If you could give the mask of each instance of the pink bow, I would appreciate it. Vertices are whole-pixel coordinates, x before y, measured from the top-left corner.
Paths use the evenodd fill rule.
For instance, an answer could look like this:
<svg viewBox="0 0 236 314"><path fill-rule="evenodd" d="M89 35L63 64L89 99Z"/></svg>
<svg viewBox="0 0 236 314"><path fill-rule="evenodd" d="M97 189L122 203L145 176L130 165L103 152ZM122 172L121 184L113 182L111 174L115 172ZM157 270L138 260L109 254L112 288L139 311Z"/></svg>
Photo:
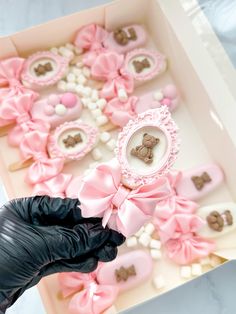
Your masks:
<svg viewBox="0 0 236 314"><path fill-rule="evenodd" d="M91 67L99 54L106 51L107 50L103 47L103 43L106 38L108 34L108 33L105 29L98 25L94 24L90 24L81 28L78 32L75 39L74 43L76 46L85 50L89 50L90 51L86 52L83 58L83 63L88 66Z"/></svg>
<svg viewBox="0 0 236 314"><path fill-rule="evenodd" d="M198 231L205 223L201 218L195 215L176 214L163 224L159 228L159 232L160 238L166 249L168 257L174 261L179 264L188 264L192 262L197 259L207 256L215 249L215 245L213 241L206 240L196 234Z"/></svg>
<svg viewBox="0 0 236 314"><path fill-rule="evenodd" d="M26 177L26 181L30 184L34 184L42 182L47 180L55 176L60 173L63 168L64 162L64 158L54 158L50 159L47 154L46 147L47 145L48 133L43 133L39 131L32 131L24 136L23 140L20 144L20 149L22 156L25 160L32 158L34 161L32 165L28 169Z"/></svg>
<svg viewBox="0 0 236 314"><path fill-rule="evenodd" d="M122 68L124 60L124 56L118 54L114 52L106 52L99 55L94 63L91 68L91 72L94 77L99 79L103 79L107 81L106 82L103 87L100 93L102 97L110 99L111 98L118 96L118 91L122 89L128 93L132 93L134 88L134 84L132 76L130 75Z"/></svg>
<svg viewBox="0 0 236 314"><path fill-rule="evenodd" d="M106 164L100 165L91 172L83 181L79 193L79 197L81 204L81 210L84 217L103 217L103 226L105 226L108 222L110 227L122 233L127 237L128 237L137 232L140 228L150 217L153 214L157 201L161 200L169 196L170 192L169 186L166 178L162 178L153 183L153 184L140 186L137 189L131 190L122 185L121 180L121 171L120 166L115 159Z"/></svg>
<svg viewBox="0 0 236 314"><path fill-rule="evenodd" d="M136 116L135 107L138 100L138 97L134 96L130 96L132 97L129 97L127 102L122 102L117 98L115 98L109 101L106 106L104 112L109 118L114 125L117 125L121 127L125 126L128 122L130 120L135 118Z"/></svg>
<svg viewBox="0 0 236 314"><path fill-rule="evenodd" d="M50 179L35 185L32 192L32 195L47 195L53 197L59 197L63 198L66 197L65 192L72 178L72 174L67 174L61 173Z"/></svg>
<svg viewBox="0 0 236 314"><path fill-rule="evenodd" d="M106 285L101 285L97 283L96 278L96 271L90 274L86 274L71 272L73 273L63 273L59 274L59 282L61 286L63 296L66 297L75 294L72 298L69 303L69 312L73 314L100 314L114 303L118 293L118 288L114 286Z"/></svg>
<svg viewBox="0 0 236 314"><path fill-rule="evenodd" d="M25 62L23 58L22 58L15 57L11 58L0 61L0 86L4 86L4 88L0 88L0 104L5 98L5 100L9 98L16 97L26 94L30 96L31 100L33 101L38 98L38 94L35 92L23 86L20 81L20 76L23 69L24 63Z"/></svg>

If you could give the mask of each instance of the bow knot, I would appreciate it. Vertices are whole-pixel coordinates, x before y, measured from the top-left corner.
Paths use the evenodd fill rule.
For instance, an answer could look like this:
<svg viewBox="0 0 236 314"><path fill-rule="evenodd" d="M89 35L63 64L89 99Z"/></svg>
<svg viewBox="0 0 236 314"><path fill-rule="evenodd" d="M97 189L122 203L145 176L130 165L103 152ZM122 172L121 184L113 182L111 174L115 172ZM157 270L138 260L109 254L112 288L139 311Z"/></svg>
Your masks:
<svg viewBox="0 0 236 314"><path fill-rule="evenodd" d="M112 204L116 207L114 208L118 208L123 204L130 192L131 191L127 188L126 188L122 185L120 185L117 191L113 197L112 200Z"/></svg>
<svg viewBox="0 0 236 314"><path fill-rule="evenodd" d="M26 113L23 113L19 116L18 116L16 120L17 124L22 124L28 121L29 119L30 121L30 117L29 113L25 112Z"/></svg>

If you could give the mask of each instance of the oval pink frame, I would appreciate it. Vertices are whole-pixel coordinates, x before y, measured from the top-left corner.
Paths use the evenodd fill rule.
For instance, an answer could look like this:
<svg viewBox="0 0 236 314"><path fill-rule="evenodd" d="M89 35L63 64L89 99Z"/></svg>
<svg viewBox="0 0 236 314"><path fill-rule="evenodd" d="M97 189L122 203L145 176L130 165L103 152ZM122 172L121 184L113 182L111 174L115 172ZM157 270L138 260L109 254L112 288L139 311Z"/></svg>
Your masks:
<svg viewBox="0 0 236 314"><path fill-rule="evenodd" d="M131 187L135 187L144 184L149 184L160 177L166 174L172 166L176 159L179 151L180 142L177 135L178 131L178 127L173 120L167 106L163 106L156 109L146 111L138 116L135 120L130 120L128 123L119 134L117 144L116 152L117 158L120 164L123 177L123 183ZM127 158L127 145L132 136L139 130L145 127L155 127L159 130L161 130L166 137L167 143L167 149L159 164L158 168L151 172L146 174L139 174L134 171L129 165Z"/></svg>
<svg viewBox="0 0 236 314"><path fill-rule="evenodd" d="M77 122L72 121L70 122L66 122L55 129L55 130L53 134L49 136L48 144L48 148L49 154L50 154L54 157L61 157L66 159L75 160L79 160L81 159L90 152L96 143L96 142L98 135L98 131L96 128L89 126L89 125L82 122L77 121ZM87 142L81 151L77 152L69 152L67 153L63 152L58 144L58 140L62 133L66 131L72 129L74 129L77 128L87 135Z"/></svg>

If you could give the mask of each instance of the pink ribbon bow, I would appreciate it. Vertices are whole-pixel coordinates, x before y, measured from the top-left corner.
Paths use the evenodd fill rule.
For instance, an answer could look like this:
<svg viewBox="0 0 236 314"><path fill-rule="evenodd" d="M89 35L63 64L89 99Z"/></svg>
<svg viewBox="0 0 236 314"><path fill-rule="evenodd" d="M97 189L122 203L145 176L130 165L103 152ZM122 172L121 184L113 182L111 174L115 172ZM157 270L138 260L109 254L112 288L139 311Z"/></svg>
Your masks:
<svg viewBox="0 0 236 314"><path fill-rule="evenodd" d="M107 50L103 47L103 43L106 38L108 34L108 33L105 29L98 25L94 24L90 24L81 28L78 32L75 39L74 43L76 46L85 50L88 50L85 54L83 58L83 63L88 66L91 67L99 54L106 51Z"/></svg>
<svg viewBox="0 0 236 314"><path fill-rule="evenodd" d="M213 241L206 240L196 234L198 231L205 223L201 218L196 215L176 214L163 224L159 228L159 232L160 238L166 249L168 257L177 263L182 265L190 263L197 259L205 257L209 255L215 249L215 245Z"/></svg>
<svg viewBox="0 0 236 314"><path fill-rule="evenodd" d="M32 192L32 195L47 195L53 197L59 197L64 198L66 197L65 192L72 178L72 174L67 174L61 173L50 179L35 185Z"/></svg>
<svg viewBox="0 0 236 314"><path fill-rule="evenodd" d="M94 63L91 68L91 73L95 78L107 80L103 87L100 93L101 97L109 99L118 96L118 92L122 89L126 91L128 94L133 92L134 84L132 76L127 73L122 67L124 62L124 56L118 54L114 52L106 52L99 55L96 59Z"/></svg>
<svg viewBox="0 0 236 314"><path fill-rule="evenodd" d="M38 98L38 94L35 92L23 86L21 82L20 81L20 76L23 69L24 63L25 62L23 58L14 57L12 58L11 58L0 61L0 86L3 86L3 88L0 88L0 105L3 100L9 99L7 98L17 97L25 94L29 95L32 101L33 101Z"/></svg>
<svg viewBox="0 0 236 314"><path fill-rule="evenodd" d="M30 184L34 184L42 182L47 180L55 176L61 172L63 168L64 164L64 158L54 158L50 159L47 154L46 146L47 146L48 133L43 133L39 131L33 131L25 135L20 145L20 149L22 156L25 160L32 158L34 161L32 165L28 169L26 177L26 181Z"/></svg>
<svg viewBox="0 0 236 314"><path fill-rule="evenodd" d="M106 106L104 112L108 117L113 124L121 127L125 126L128 122L130 120L135 118L136 116L135 107L138 100L138 97L134 96L130 96L132 97L129 97L127 102L124 102L126 103L120 101L119 98L115 98L109 101Z"/></svg>
<svg viewBox="0 0 236 314"><path fill-rule="evenodd" d="M91 172L82 182L79 193L79 197L81 204L81 209L83 217L103 217L103 226L109 225L113 229L117 230L128 237L137 232L140 228L150 217L153 214L157 201L168 197L170 193L169 185L166 178L162 178L151 184L144 185L132 190L129 189L124 186L121 181L122 177L120 166L117 160L113 159L112 161L106 164L100 165Z"/></svg>
<svg viewBox="0 0 236 314"><path fill-rule="evenodd" d="M67 297L73 294L75 294L69 302L69 312L73 314L100 314L108 308L113 304L117 296L118 292L118 288L114 286L106 285L101 285L97 283L96 278L96 271L90 274L74 273L76 272L68 273L63 273L59 274L59 281L62 291L63 296Z"/></svg>

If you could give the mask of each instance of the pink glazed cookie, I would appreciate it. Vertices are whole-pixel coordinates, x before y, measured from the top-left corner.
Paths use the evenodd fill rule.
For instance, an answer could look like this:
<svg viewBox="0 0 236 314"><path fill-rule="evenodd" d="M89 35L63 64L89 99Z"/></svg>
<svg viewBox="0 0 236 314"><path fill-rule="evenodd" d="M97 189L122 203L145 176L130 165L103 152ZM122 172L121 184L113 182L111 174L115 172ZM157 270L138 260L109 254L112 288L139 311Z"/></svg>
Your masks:
<svg viewBox="0 0 236 314"><path fill-rule="evenodd" d="M147 39L146 33L143 27L135 24L136 25L132 25L121 28L119 28L113 32L110 32L106 38L103 43L104 47L110 50L112 50L120 54L124 54L134 49L144 45L146 43L146 39Z"/></svg>
<svg viewBox="0 0 236 314"><path fill-rule="evenodd" d="M73 93L67 93L61 94L52 94L47 97L40 100L36 102L32 105L31 112L31 117L35 120L42 120L49 123L52 129L63 123L67 121L78 119L80 117L82 110L82 105L77 95Z"/></svg>
<svg viewBox="0 0 236 314"><path fill-rule="evenodd" d="M197 200L203 197L212 191L219 186L224 179L224 175L220 167L213 163L211 164L206 164L183 172L182 177L178 182L176 186L176 190L177 194L187 198L191 200Z"/></svg>
<svg viewBox="0 0 236 314"><path fill-rule="evenodd" d="M153 263L150 255L145 252L141 250L137 250L119 256L111 262L103 264L98 270L97 275L97 280L99 284L106 285L110 285L118 287L119 291L125 291L135 287L143 282L148 279L151 275L153 268Z"/></svg>
<svg viewBox="0 0 236 314"><path fill-rule="evenodd" d="M30 87L35 89L49 86L53 85L59 81L62 78L66 71L69 63L69 59L60 56L48 51L42 51L34 54L29 57L25 62L21 76L22 81L25 86Z"/></svg>

